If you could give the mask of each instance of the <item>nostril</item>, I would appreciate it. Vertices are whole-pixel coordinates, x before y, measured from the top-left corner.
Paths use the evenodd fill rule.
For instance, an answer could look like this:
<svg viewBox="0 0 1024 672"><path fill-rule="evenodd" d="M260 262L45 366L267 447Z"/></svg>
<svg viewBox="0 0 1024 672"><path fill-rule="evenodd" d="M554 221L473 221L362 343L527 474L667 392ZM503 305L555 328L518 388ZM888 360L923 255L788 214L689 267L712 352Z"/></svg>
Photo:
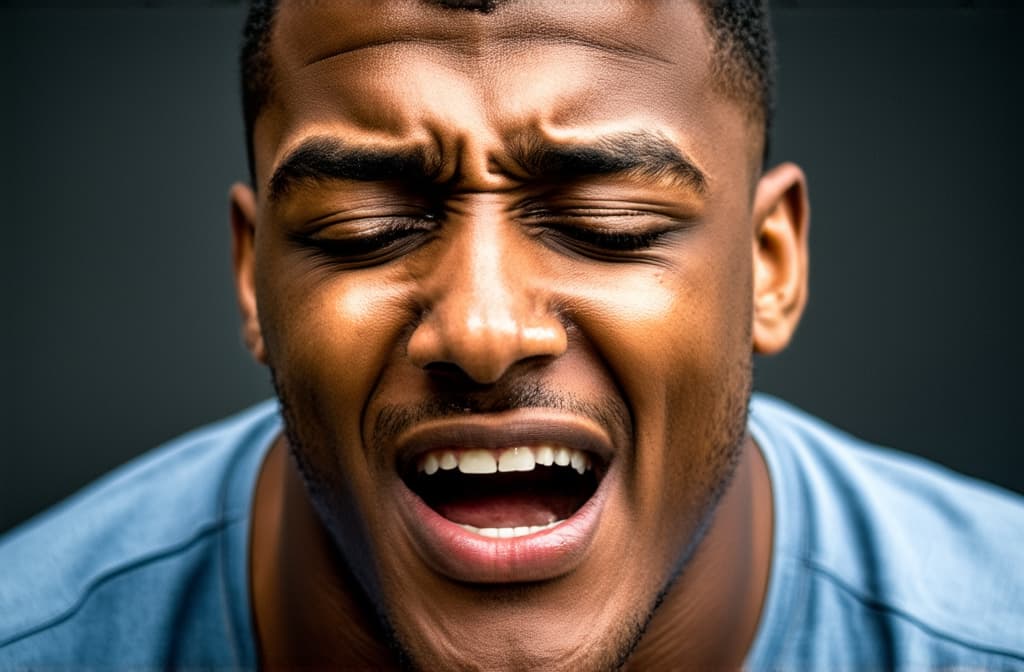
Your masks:
<svg viewBox="0 0 1024 672"><path fill-rule="evenodd" d="M432 380L444 384L448 390L462 390L468 392L489 388L495 381L488 381L484 382L475 377L468 371L456 363L443 361L435 361L422 367Z"/></svg>
<svg viewBox="0 0 1024 672"><path fill-rule="evenodd" d="M426 364L423 369L432 376L447 379L457 379L462 380L468 378L467 374L457 365L450 362L439 361Z"/></svg>
<svg viewBox="0 0 1024 672"><path fill-rule="evenodd" d="M567 347L566 329L556 315L528 310L484 309L478 297L468 303L464 293L455 292L442 297L413 328L406 349L410 363L439 378L448 380L466 378L480 385L494 384L512 368L523 363L534 364L563 354Z"/></svg>
<svg viewBox="0 0 1024 672"><path fill-rule="evenodd" d="M533 371L537 368L548 364L555 358L548 356L535 356L516 362L502 373L497 379L489 381L481 381L455 363L441 361L433 362L421 367L427 374L432 382L443 387L445 393L452 394L473 394L479 392L501 390L512 381L522 377L534 375Z"/></svg>

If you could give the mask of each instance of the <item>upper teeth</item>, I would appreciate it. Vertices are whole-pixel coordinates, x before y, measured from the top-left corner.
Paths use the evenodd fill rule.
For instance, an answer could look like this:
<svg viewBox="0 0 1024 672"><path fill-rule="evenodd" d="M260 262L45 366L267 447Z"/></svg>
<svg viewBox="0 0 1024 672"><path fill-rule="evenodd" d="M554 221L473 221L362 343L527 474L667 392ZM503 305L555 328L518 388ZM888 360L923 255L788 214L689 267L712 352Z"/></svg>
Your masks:
<svg viewBox="0 0 1024 672"><path fill-rule="evenodd" d="M570 466L581 474L592 467L590 457L582 451L559 446L542 445L534 447L522 446L496 451L481 449L474 449L457 451L445 449L428 452L419 458L418 469L429 475L436 473L439 469L444 470L458 468L460 472L468 474L486 474L500 472L526 472L534 470L537 465L549 466L553 465Z"/></svg>

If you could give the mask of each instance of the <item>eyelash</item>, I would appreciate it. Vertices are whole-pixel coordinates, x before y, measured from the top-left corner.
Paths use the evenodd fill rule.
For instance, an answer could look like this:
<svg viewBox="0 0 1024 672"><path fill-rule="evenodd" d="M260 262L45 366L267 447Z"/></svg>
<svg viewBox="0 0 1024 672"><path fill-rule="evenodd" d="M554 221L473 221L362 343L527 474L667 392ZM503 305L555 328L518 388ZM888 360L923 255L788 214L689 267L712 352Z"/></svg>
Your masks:
<svg viewBox="0 0 1024 672"><path fill-rule="evenodd" d="M555 227L559 233L581 243L597 248L618 252L627 252L644 250L653 247L668 231L652 231L633 234L620 232L602 232L587 228L574 226Z"/></svg>
<svg viewBox="0 0 1024 672"><path fill-rule="evenodd" d="M303 247L311 247L320 255L332 261L339 261L357 264L361 262L369 263L383 261L405 250L404 240L410 246L419 240L412 240L433 232L436 225L435 217L424 217L401 217L383 221L369 234L355 235L339 238L322 237L317 235L297 234L292 237L294 242Z"/></svg>
<svg viewBox="0 0 1024 672"><path fill-rule="evenodd" d="M654 247L663 238L673 230L669 228L651 229L633 232L598 228L593 224L598 220L620 220L624 218L650 216L650 213L634 211L604 212L578 211L547 212L533 211L527 216L538 225L540 235L548 236L553 234L583 245L590 250L618 253L640 252Z"/></svg>
<svg viewBox="0 0 1024 672"><path fill-rule="evenodd" d="M578 253L599 258L606 256L610 259L642 252L656 246L673 229L649 230L635 232L602 230L592 225L595 220L602 219L643 216L650 213L628 211L596 214L588 211L551 213L535 211L528 214L528 218L538 230L537 235L546 238L555 238L555 242ZM292 236L293 242L302 247L313 250L316 255L327 261L356 266L381 263L412 249L425 240L425 236L434 232L439 222L434 214L412 217L398 217L380 220L371 233L337 238L324 237L314 234L296 234ZM579 223L569 223L576 219Z"/></svg>

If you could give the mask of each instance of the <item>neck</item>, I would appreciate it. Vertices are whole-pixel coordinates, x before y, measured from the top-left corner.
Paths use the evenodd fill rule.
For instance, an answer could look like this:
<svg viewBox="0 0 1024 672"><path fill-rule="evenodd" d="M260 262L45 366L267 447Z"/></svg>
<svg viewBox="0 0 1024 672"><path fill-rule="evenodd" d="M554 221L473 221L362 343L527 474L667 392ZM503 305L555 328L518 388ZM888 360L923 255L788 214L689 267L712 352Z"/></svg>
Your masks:
<svg viewBox="0 0 1024 672"><path fill-rule="evenodd" d="M251 549L252 598L261 665L269 669L303 666L373 669L398 668L370 606L312 509L305 488L289 455L283 437L276 441L262 467L254 497ZM681 576L668 591L626 668L632 669L739 669L753 640L767 588L772 538L772 503L768 473L759 449L748 437L737 470L718 507L712 525Z"/></svg>
<svg viewBox="0 0 1024 672"><path fill-rule="evenodd" d="M767 588L770 565L773 516L769 475L760 450L748 437L737 470L716 511L711 526L681 576L670 588L652 619L644 636L628 663L627 669L740 669L754 638Z"/></svg>
<svg viewBox="0 0 1024 672"><path fill-rule="evenodd" d="M324 667L342 669L386 669L399 667L386 644L387 640L373 615L373 611L313 510L303 483L289 455L285 439L279 438L268 454L257 483L254 501L251 555L252 595L261 668Z"/></svg>

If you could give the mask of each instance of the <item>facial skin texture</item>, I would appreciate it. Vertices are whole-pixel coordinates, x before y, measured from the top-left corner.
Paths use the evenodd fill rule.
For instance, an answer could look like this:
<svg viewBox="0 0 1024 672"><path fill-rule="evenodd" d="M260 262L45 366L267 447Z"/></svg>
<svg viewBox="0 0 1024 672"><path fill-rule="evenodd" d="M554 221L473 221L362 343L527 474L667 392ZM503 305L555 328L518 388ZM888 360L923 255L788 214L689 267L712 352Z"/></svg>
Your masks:
<svg viewBox="0 0 1024 672"><path fill-rule="evenodd" d="M710 80L710 45L698 7L687 3L508 3L489 14L448 10L419 2L283 3L272 37L275 88L254 129L257 192L237 184L232 191L235 266L246 341L256 358L272 367L289 434L272 449L257 486L252 547L254 611L265 664L397 665L400 655L421 669L602 669L627 661L637 667L739 667L753 637L767 580L771 522L770 486L760 454L744 431L753 351L772 353L786 346L805 302L807 207L802 173L790 163L760 174L761 128ZM452 562L423 541L399 474L406 439L427 426L480 422L499 430L549 422L595 436L607 462L598 510L587 536L548 565L496 556L494 565ZM628 147L627 155L595 172L594 147Z"/></svg>

